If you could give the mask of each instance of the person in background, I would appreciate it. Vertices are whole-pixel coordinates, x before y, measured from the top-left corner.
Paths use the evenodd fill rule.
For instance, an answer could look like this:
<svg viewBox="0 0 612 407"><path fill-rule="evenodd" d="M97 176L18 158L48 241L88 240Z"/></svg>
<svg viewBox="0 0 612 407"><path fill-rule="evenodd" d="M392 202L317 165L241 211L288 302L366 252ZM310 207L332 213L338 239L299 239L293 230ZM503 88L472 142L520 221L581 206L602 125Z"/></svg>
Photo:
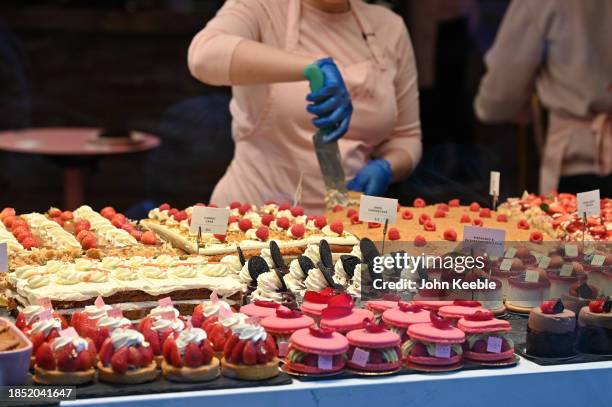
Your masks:
<svg viewBox="0 0 612 407"><path fill-rule="evenodd" d="M318 128L330 127L334 129L326 141L338 140L349 188L373 195L383 195L391 182L401 180L412 172L422 154L416 67L409 36L401 18L382 6L370 5L358 0L228 0L220 11L193 40L189 48L188 63L191 73L207 84L233 87L233 98L230 104L235 155L227 171L214 190L211 202L224 206L235 200L262 205L266 200L290 201L303 173L302 207L314 213L323 211L325 188L311 138ZM320 67L325 77L325 85L319 92L311 93L303 75L304 69L314 62Z"/></svg>
<svg viewBox="0 0 612 407"><path fill-rule="evenodd" d="M612 0L514 0L508 10L494 44L486 58L488 71L482 80L475 102L475 110L478 117L485 122L499 122L520 120L528 110L529 102L535 88L542 103L550 112L548 133L540 170L540 193L547 193L553 190L576 192L599 188L603 196L612 196L612 45Z"/></svg>

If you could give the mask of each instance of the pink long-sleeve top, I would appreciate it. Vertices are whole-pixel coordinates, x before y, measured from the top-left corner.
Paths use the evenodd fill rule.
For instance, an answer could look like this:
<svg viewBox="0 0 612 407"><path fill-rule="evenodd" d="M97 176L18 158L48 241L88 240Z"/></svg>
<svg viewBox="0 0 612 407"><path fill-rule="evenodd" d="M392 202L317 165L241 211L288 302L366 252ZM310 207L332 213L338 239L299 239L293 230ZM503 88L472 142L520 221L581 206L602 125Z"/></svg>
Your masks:
<svg viewBox="0 0 612 407"><path fill-rule="evenodd" d="M390 91L385 96L395 101L387 115L382 111L378 121L384 121L384 125L371 129L371 133L384 133L373 134L371 142L366 139L358 151L364 151L364 156L376 156L382 147L403 150L412 160L414 167L419 162L422 150L418 99L417 76L413 52L408 33L401 18L383 7L358 3L360 10L375 33L377 42L381 46L384 60L388 67L385 75L392 75ZM286 49L288 18L292 0L228 0L219 12L193 40L188 52L188 65L193 76L206 83L214 85L231 85L230 70L234 51L240 42L246 39L261 42L280 49ZM299 25L299 41L300 53L319 57L332 56L342 71L344 66L353 66L371 58L372 54L363 37L362 29L352 12L336 14L323 12L302 1ZM233 97L230 106L233 118L233 137L238 151L239 144L257 124L261 114L265 108L272 84L252 86L233 86ZM295 124L290 130L300 134L302 140L309 140L316 129L311 124L312 117L305 111L307 87L305 83L304 94L298 96L304 100L304 112L295 112ZM345 137L340 140L341 146L352 138L363 137L363 131L357 136L351 133L359 132L361 116L376 124L376 117L370 116L383 106L368 106L363 114L356 103L353 123ZM359 165L344 162L347 177L354 176ZM314 159L314 147L305 141L299 149L310 149ZM277 128L279 139L288 128L279 124ZM286 185L289 193L294 185ZM348 83L352 97L353 91Z"/></svg>

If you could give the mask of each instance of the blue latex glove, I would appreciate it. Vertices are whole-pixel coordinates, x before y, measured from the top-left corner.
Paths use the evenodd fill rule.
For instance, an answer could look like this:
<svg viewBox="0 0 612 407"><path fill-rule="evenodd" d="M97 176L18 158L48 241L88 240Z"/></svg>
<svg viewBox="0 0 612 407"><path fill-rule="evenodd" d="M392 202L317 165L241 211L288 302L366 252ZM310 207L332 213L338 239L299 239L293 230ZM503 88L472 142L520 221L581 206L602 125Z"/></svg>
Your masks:
<svg viewBox="0 0 612 407"><path fill-rule="evenodd" d="M347 188L353 191L362 192L367 195L378 196L383 195L387 190L391 182L393 174L392 173L390 164L387 160L381 159L377 159L371 161L357 173L356 177L347 184Z"/></svg>
<svg viewBox="0 0 612 407"><path fill-rule="evenodd" d="M313 102L306 107L308 112L318 117L313 119L313 123L317 128L324 129L324 128L332 130L322 138L324 142L330 142L340 139L348 130L353 110L350 94L347 89L341 74L332 58L325 58L316 62L324 76L324 85L320 90L307 95L307 101Z"/></svg>

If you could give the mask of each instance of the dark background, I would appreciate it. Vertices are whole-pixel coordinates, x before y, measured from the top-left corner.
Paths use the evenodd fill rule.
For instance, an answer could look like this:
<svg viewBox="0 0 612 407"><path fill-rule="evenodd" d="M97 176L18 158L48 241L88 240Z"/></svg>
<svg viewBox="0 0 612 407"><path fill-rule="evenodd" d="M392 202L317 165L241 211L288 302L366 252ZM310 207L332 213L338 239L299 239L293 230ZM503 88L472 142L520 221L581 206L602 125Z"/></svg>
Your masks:
<svg viewBox="0 0 612 407"><path fill-rule="evenodd" d="M153 153L103 159L90 167L87 179L86 202L96 208L110 204L123 211L144 201L167 201L179 208L208 199L215 183L222 175L233 154L228 107L230 89L205 86L190 76L186 64L187 49L191 39L217 11L224 1L161 0L35 1L3 0L0 6L0 129L57 126L94 126L143 130L159 135L163 140L163 146ZM489 204L488 179L490 170L502 170L502 191L504 196L520 194L525 188L536 189L537 162L531 136L519 138L517 126L483 126L473 117L472 102L483 70L483 54L490 45L508 1L504 0L477 1L480 13L478 27L469 26L469 15L438 23L436 50L435 86L420 90L425 151L421 165L409 180L392 187L389 194L409 205L417 195L431 202L459 197L467 203L474 200ZM0 153L0 207L13 205L19 212L46 209L51 205L61 206L63 174L55 164L43 158L14 154ZM394 5L412 30L409 2L397 1Z"/></svg>

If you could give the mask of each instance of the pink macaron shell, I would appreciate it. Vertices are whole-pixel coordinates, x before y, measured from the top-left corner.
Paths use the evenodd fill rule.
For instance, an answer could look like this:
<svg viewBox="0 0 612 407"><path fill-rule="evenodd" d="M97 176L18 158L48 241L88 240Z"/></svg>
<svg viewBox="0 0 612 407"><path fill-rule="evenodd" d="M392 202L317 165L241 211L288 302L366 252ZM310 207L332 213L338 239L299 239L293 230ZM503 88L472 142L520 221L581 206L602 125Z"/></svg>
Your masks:
<svg viewBox="0 0 612 407"><path fill-rule="evenodd" d="M464 317L468 315L471 315L478 311L484 312L488 311L481 307L469 307L457 305L450 305L439 308L438 312L441 317L448 318L454 318L456 319Z"/></svg>
<svg viewBox="0 0 612 407"><path fill-rule="evenodd" d="M494 318L494 319L483 321L474 321L463 318L457 322L457 327L466 333L474 334L481 333L497 332L510 331L512 330L511 324L507 321Z"/></svg>
<svg viewBox="0 0 612 407"><path fill-rule="evenodd" d="M430 311L422 310L415 312L405 312L398 308L388 310L383 313L382 318L385 323L395 326L406 328L413 324L418 323L427 323L431 322L430 317Z"/></svg>
<svg viewBox="0 0 612 407"><path fill-rule="evenodd" d="M434 325L430 323L428 324L414 324L409 327L407 331L408 335L413 339L434 343L447 344L456 344L464 342L465 338L464 332L459 329L450 326L445 329L441 329L434 326Z"/></svg>
<svg viewBox="0 0 612 407"><path fill-rule="evenodd" d="M456 355L449 358L440 358L429 356L408 356L408 361L419 365L430 366L447 366L456 364L462 361L463 357L462 355Z"/></svg>
<svg viewBox="0 0 612 407"><path fill-rule="evenodd" d="M400 345L401 341L400 337L397 333L386 330L379 332L370 332L365 329L359 329L350 331L345 335L351 345L367 348L375 349L392 347Z"/></svg>
<svg viewBox="0 0 612 407"><path fill-rule="evenodd" d="M349 347L348 340L342 335L336 332L333 332L330 337L318 337L311 334L309 327L295 332L291 335L291 347L293 347L304 352L325 355L334 355L343 353L347 351Z"/></svg>
<svg viewBox="0 0 612 407"><path fill-rule="evenodd" d="M275 315L264 318L259 322L267 332L279 334L290 333L300 329L307 328L314 325L314 319L304 315L296 318L282 318L276 315Z"/></svg>
<svg viewBox="0 0 612 407"><path fill-rule="evenodd" d="M276 310L281 309L288 310L287 308L281 305L277 308L259 306L254 303L250 303L241 307L239 312L251 317L265 318L271 316L276 315Z"/></svg>
<svg viewBox="0 0 612 407"><path fill-rule="evenodd" d="M363 328L365 319L374 319L374 314L368 310L355 308L349 315L337 318L321 319L320 326L323 328L331 329L335 331L343 333L356 329Z"/></svg>
<svg viewBox="0 0 612 407"><path fill-rule="evenodd" d="M444 306L453 305L453 301L437 300L439 301L433 300L415 300L412 302L416 305L419 305L426 309L431 310L437 310L442 307Z"/></svg>
<svg viewBox="0 0 612 407"><path fill-rule="evenodd" d="M324 308L325 310L325 308L329 305L325 304L310 302L306 302L306 301L302 303L301 310L302 312L307 313L311 315L320 316Z"/></svg>
<svg viewBox="0 0 612 407"><path fill-rule="evenodd" d="M366 303L366 308L371 311L376 312L383 312L389 309L393 309L398 307L399 306L397 301L381 300L371 300Z"/></svg>
<svg viewBox="0 0 612 407"><path fill-rule="evenodd" d="M510 359L513 355L515 349L510 349L504 352L496 353L480 353L469 351L464 351L463 357L470 360L486 362L491 362Z"/></svg>

